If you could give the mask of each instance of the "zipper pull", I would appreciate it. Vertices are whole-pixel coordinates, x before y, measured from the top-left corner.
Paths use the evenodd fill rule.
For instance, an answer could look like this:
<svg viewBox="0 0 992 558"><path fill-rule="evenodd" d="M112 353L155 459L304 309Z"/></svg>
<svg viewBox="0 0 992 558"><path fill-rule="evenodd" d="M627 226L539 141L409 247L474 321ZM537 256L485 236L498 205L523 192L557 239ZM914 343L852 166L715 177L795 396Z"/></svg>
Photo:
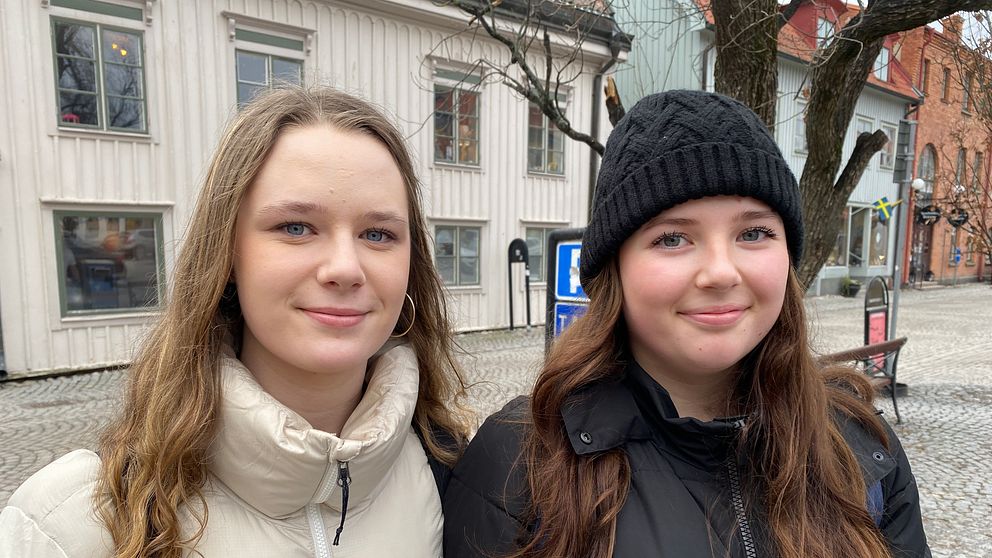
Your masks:
<svg viewBox="0 0 992 558"><path fill-rule="evenodd" d="M743 429L746 423L746 419L742 417L732 422L733 427L738 430L739 430Z"/></svg>
<svg viewBox="0 0 992 558"><path fill-rule="evenodd" d="M341 487L342 491L341 519L332 544L335 546L339 545L339 539L344 527L347 511L349 495L349 489L351 481L348 462L339 462L337 485Z"/></svg>

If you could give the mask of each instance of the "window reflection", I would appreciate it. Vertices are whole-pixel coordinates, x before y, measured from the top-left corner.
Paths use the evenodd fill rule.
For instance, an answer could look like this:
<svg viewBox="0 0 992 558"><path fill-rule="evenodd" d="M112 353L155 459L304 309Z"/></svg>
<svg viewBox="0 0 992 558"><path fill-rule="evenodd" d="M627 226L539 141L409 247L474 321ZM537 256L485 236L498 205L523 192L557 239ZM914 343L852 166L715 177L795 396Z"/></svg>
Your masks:
<svg viewBox="0 0 992 558"><path fill-rule="evenodd" d="M159 216L137 216L56 212L56 228L61 237L59 276L64 295L63 305L67 313L86 311L144 309L159 306L158 280L161 264L159 250L161 230Z"/></svg>

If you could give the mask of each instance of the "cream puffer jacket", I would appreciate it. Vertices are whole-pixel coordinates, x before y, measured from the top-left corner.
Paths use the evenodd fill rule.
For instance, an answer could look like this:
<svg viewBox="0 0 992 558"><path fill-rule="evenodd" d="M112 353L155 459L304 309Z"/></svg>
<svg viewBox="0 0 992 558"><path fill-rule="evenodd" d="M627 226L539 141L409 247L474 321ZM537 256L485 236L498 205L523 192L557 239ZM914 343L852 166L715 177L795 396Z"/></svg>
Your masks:
<svg viewBox="0 0 992 558"><path fill-rule="evenodd" d="M383 558L390 557L433 558L441 556L442 514L437 488L422 445L411 426L418 390L418 368L413 349L403 345L388 350L379 358L362 399L338 436L314 429L303 418L274 399L257 384L249 371L236 358L225 356L222 363L223 389L220 431L212 446L209 478L203 490L210 515L204 533L195 549L204 557L256 557ZM97 557L111 556L111 538L94 512L93 498L100 461L95 453L79 449L46 466L18 488L0 515L0 558ZM196 525L187 509L184 513L185 534L195 533ZM348 484L346 513L342 523L343 484ZM332 544L343 522L338 545ZM338 480L350 477L350 484Z"/></svg>

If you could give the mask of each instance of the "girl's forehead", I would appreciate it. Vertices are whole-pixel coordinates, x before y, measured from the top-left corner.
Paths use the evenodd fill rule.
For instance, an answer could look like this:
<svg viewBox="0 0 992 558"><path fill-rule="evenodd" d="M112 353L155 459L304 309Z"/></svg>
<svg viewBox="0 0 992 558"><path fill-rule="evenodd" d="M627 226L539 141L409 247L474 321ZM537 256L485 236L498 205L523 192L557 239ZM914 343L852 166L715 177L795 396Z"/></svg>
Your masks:
<svg viewBox="0 0 992 558"><path fill-rule="evenodd" d="M742 196L710 196L687 201L663 210L644 224L649 227L663 220L688 218L699 221L730 215L761 216L765 214L777 216L778 214L766 203L755 198Z"/></svg>

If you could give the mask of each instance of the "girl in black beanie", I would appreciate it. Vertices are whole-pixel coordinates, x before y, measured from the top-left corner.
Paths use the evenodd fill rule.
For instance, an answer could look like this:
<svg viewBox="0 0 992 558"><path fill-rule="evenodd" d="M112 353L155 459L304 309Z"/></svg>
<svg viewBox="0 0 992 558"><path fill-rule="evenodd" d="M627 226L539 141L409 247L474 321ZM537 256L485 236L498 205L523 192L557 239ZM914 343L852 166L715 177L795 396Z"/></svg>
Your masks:
<svg viewBox="0 0 992 558"><path fill-rule="evenodd" d="M752 111L732 99L704 92L670 91L642 99L612 131L604 155L591 218L584 235L580 268L583 287L591 300L587 312L554 343L530 398L517 398L485 423L454 471L445 499L445 557L678 557L886 558L930 556L921 520L916 484L899 441L871 407L872 388L862 376L848 369L823 370L808 347L802 288L793 269L802 253L801 201L797 183L768 131Z"/></svg>

